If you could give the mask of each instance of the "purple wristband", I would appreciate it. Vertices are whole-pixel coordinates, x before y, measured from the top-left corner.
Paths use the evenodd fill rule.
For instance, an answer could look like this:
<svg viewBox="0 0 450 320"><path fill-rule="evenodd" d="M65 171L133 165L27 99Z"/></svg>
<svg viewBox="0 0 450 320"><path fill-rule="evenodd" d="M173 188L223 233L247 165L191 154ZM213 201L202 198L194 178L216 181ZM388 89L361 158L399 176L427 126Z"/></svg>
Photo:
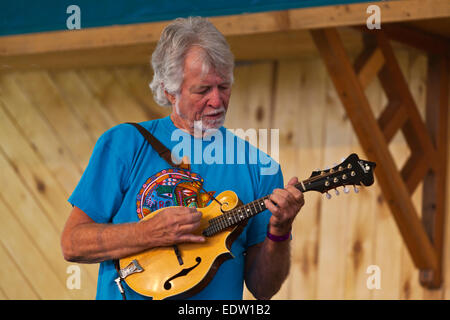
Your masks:
<svg viewBox="0 0 450 320"><path fill-rule="evenodd" d="M267 233L267 237L271 240L275 242L280 242L288 240L291 236L291 230L286 234L281 236L277 236L270 233L269 231L269 227L268 226Z"/></svg>

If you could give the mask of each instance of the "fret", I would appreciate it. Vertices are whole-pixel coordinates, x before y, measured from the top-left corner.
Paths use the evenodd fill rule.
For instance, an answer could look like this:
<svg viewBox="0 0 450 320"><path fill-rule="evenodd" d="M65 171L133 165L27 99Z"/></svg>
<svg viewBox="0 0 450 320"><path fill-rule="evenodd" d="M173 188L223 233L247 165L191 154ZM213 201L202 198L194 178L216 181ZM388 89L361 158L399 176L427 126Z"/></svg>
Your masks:
<svg viewBox="0 0 450 320"><path fill-rule="evenodd" d="M251 202L251 203L253 206L255 210L253 214L254 215L258 214L260 212L256 207L255 201Z"/></svg>
<svg viewBox="0 0 450 320"><path fill-rule="evenodd" d="M225 229L226 225L226 221L224 216L220 216L219 218L218 216L218 225L220 230L221 230Z"/></svg>
<svg viewBox="0 0 450 320"><path fill-rule="evenodd" d="M211 223L209 229L212 234L218 233L227 228L237 224L244 220L253 216L267 209L263 201L269 197L267 196L262 198L255 200L249 203L233 209L221 215L211 219Z"/></svg>
<svg viewBox="0 0 450 320"><path fill-rule="evenodd" d="M261 211L267 210L266 209L266 207L264 201L266 199L268 199L267 195L266 197L264 197L260 199L259 200L258 202L261 209Z"/></svg>
<svg viewBox="0 0 450 320"><path fill-rule="evenodd" d="M251 211L251 208L248 203L246 206L246 214L248 218L249 216L249 215Z"/></svg>
<svg viewBox="0 0 450 320"><path fill-rule="evenodd" d="M233 223L232 214L228 214L227 216L226 223L227 221L227 226L225 227L229 227L229 226L233 225Z"/></svg>
<svg viewBox="0 0 450 320"><path fill-rule="evenodd" d="M264 211L262 204L261 205L262 199L259 199L255 201L258 205L259 209L260 212Z"/></svg>
<svg viewBox="0 0 450 320"><path fill-rule="evenodd" d="M233 223L234 221L233 225L234 224L239 222L239 214L238 212L240 211L238 211L234 213L233 216Z"/></svg>
<svg viewBox="0 0 450 320"><path fill-rule="evenodd" d="M241 208L241 207L237 210L237 214L236 212L237 216L241 216L243 214L243 210Z"/></svg>

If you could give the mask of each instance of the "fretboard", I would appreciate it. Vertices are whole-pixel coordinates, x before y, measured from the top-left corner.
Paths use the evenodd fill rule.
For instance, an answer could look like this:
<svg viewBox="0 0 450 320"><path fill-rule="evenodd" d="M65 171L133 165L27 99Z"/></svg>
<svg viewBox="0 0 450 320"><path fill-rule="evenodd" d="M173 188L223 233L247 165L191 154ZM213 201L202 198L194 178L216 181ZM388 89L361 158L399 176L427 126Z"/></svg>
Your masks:
<svg viewBox="0 0 450 320"><path fill-rule="evenodd" d="M266 210L266 208L264 201L270 197L265 195L265 197L258 199L246 204L225 212L221 215L209 220L210 225L203 231L203 236L212 236L230 227L237 225L242 222ZM308 181L308 179L295 185L296 188L303 192L307 191L304 186Z"/></svg>

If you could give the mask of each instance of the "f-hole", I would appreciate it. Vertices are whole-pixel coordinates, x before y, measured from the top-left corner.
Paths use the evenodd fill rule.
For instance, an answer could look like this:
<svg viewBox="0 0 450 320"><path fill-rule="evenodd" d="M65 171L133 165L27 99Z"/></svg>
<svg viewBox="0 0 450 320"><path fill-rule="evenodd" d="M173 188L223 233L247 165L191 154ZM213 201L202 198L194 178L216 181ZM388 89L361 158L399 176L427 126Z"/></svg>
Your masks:
<svg viewBox="0 0 450 320"><path fill-rule="evenodd" d="M200 264L201 260L201 258L200 257L196 257L196 259L195 259L197 263L193 266L189 268L182 269L181 271L165 281L164 286L163 284L164 289L169 290L172 288L172 284L170 282L175 279L180 277L185 276L188 274Z"/></svg>

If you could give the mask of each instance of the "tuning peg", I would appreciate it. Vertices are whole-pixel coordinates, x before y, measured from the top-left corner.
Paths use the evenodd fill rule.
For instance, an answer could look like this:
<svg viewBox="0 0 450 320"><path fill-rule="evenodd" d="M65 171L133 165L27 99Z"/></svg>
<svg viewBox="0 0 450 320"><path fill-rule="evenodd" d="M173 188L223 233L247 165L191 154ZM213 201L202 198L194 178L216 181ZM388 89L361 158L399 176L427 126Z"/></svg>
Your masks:
<svg viewBox="0 0 450 320"><path fill-rule="evenodd" d="M336 188L335 191L336 196L339 196L340 193L339 192Z"/></svg>
<svg viewBox="0 0 450 320"><path fill-rule="evenodd" d="M358 189L355 185L353 186L354 190L355 193L359 193L359 190Z"/></svg>
<svg viewBox="0 0 450 320"><path fill-rule="evenodd" d="M326 193L326 197L327 199L331 199L332 195L331 197L331 193L330 195L327 191Z"/></svg>
<svg viewBox="0 0 450 320"><path fill-rule="evenodd" d="M348 194L350 190L349 190L347 186L344 186L344 190L343 188L344 193Z"/></svg>

